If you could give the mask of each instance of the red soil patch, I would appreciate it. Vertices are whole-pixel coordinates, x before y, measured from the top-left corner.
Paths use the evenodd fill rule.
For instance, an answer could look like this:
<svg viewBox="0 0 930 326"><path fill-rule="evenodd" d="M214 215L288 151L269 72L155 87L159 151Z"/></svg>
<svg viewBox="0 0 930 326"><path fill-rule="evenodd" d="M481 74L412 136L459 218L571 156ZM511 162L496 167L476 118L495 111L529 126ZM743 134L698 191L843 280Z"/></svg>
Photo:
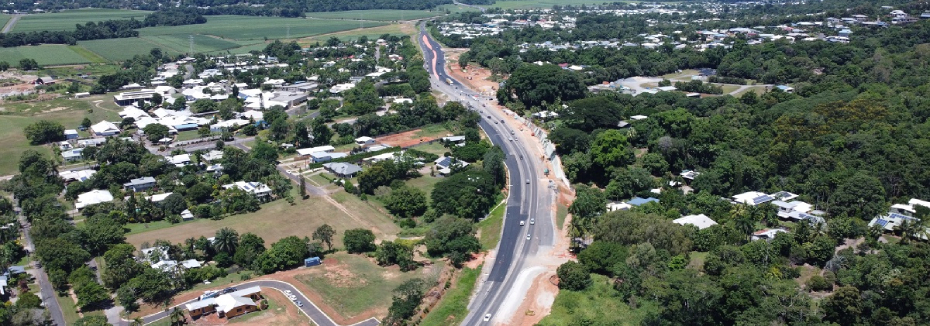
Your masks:
<svg viewBox="0 0 930 326"><path fill-rule="evenodd" d="M397 146L405 148L434 140L441 137L419 137L415 135L421 130L419 129L408 131L376 138L376 141L390 146Z"/></svg>

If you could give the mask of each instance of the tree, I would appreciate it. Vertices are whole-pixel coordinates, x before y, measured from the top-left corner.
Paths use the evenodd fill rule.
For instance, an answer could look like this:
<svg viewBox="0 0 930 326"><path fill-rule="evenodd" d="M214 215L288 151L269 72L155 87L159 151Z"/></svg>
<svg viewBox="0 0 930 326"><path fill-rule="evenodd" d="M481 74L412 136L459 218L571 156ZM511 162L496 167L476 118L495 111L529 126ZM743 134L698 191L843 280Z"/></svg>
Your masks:
<svg viewBox="0 0 930 326"><path fill-rule="evenodd" d="M341 109L355 115L361 115L373 113L381 106L385 103L378 95L373 83L367 80L363 80L350 90L343 92L346 105Z"/></svg>
<svg viewBox="0 0 930 326"><path fill-rule="evenodd" d="M607 130L597 135L591 145L590 152L593 163L601 169L601 171L606 171L613 167L623 167L634 162L635 158L627 138L619 130Z"/></svg>
<svg viewBox="0 0 930 326"><path fill-rule="evenodd" d="M224 227L217 231L215 235L214 246L218 252L222 252L226 253L230 255L234 254L239 243L239 237L238 232L228 227Z"/></svg>
<svg viewBox="0 0 930 326"><path fill-rule="evenodd" d="M408 218L422 215L427 210L427 200L424 192L415 188L405 186L394 190L384 200L385 206L391 213L399 217Z"/></svg>
<svg viewBox="0 0 930 326"><path fill-rule="evenodd" d="M19 61L19 65L20 69L25 71L32 70L38 70L40 67L36 60L30 58L26 58Z"/></svg>
<svg viewBox="0 0 930 326"><path fill-rule="evenodd" d="M315 230L312 236L312 240L319 240L323 243L327 245L327 250L332 250L332 242L335 231L332 227L327 224L323 224Z"/></svg>
<svg viewBox="0 0 930 326"><path fill-rule="evenodd" d="M125 232L122 224L108 216L101 214L86 218L84 227L80 229L82 241L84 246L92 255L96 256L104 253L108 246L122 243L125 239Z"/></svg>
<svg viewBox="0 0 930 326"><path fill-rule="evenodd" d="M92 124L91 120L89 118L85 117L85 119L84 117L81 123L81 126L85 128L90 128L90 127Z"/></svg>
<svg viewBox="0 0 930 326"><path fill-rule="evenodd" d="M240 266L248 268L252 266L256 258L265 252L264 240L260 237L252 233L246 233L241 236L239 244L232 259Z"/></svg>
<svg viewBox="0 0 930 326"><path fill-rule="evenodd" d="M217 103L209 99L199 99L191 104L191 112L195 113L199 113L212 112L217 110Z"/></svg>
<svg viewBox="0 0 930 326"><path fill-rule="evenodd" d="M376 246L374 244L375 236L371 230L365 229L352 229L344 231L343 242L348 253L361 253L370 252L376 250Z"/></svg>
<svg viewBox="0 0 930 326"><path fill-rule="evenodd" d="M65 139L64 132L64 128L60 123L47 120L41 120L27 126L24 131L26 137L32 145L37 145L64 140Z"/></svg>
<svg viewBox="0 0 930 326"><path fill-rule="evenodd" d="M414 278L403 283L396 288L393 295L392 304L389 309L388 315L384 321L384 325L399 325L414 315L416 310L423 298L427 287L426 282L422 279L418 278Z"/></svg>
<svg viewBox="0 0 930 326"><path fill-rule="evenodd" d="M10 67L10 66L9 62L5 61L0 61L0 71L7 71Z"/></svg>
<svg viewBox="0 0 930 326"><path fill-rule="evenodd" d="M480 251L480 244L475 236L474 224L470 220L449 216L445 216L436 221L424 237L424 243L426 244L428 253L433 256L438 256L445 255L449 257L453 264L457 266L469 259L471 254Z"/></svg>
<svg viewBox="0 0 930 326"><path fill-rule="evenodd" d="M86 316L79 319L72 325L76 326L106 326L110 325L107 320L107 316L97 315L90 316Z"/></svg>
<svg viewBox="0 0 930 326"><path fill-rule="evenodd" d="M319 146L328 145L333 137L333 132L325 123L325 119L321 117L316 117L312 122L311 128L312 128L313 139L309 144L313 146Z"/></svg>
<svg viewBox="0 0 930 326"><path fill-rule="evenodd" d="M277 161L278 157L278 153L276 148L272 145L262 140L258 139L252 149L251 154L252 157L261 161L269 164L273 164Z"/></svg>
<svg viewBox="0 0 930 326"><path fill-rule="evenodd" d="M184 311L179 309L176 307L174 307L169 315L169 318L172 326L182 325L186 324L186 318L184 314Z"/></svg>
<svg viewBox="0 0 930 326"><path fill-rule="evenodd" d="M163 209L164 209L166 214L172 215L176 215L181 213L187 209L187 204L184 198L185 197L178 193L173 193L165 198L160 204Z"/></svg>
<svg viewBox="0 0 930 326"><path fill-rule="evenodd" d="M383 241L375 253L375 257L378 264L383 266L398 265L402 271L408 271L415 268L416 264L413 260L413 250L408 246L390 241Z"/></svg>
<svg viewBox="0 0 930 326"><path fill-rule="evenodd" d="M15 305L19 309L36 309L41 307L42 300L36 295L31 292L24 292L20 293L19 297Z"/></svg>
<svg viewBox="0 0 930 326"><path fill-rule="evenodd" d="M77 305L83 309L91 310L88 308L98 307L110 299L109 295L106 290L100 285L93 281L92 281L81 286L75 286L75 293L78 298Z"/></svg>
<svg viewBox="0 0 930 326"><path fill-rule="evenodd" d="M845 180L832 194L829 199L829 210L831 215L838 216L844 215L852 217L858 217L864 220L869 220L879 214L885 206L885 197L886 193L881 183L878 179L861 172Z"/></svg>
<svg viewBox="0 0 930 326"><path fill-rule="evenodd" d="M116 244L104 253L103 257L107 268L103 271L102 279L107 288L114 290L118 289L124 284L141 273L145 267L136 261L134 255L135 247L129 244Z"/></svg>
<svg viewBox="0 0 930 326"><path fill-rule="evenodd" d="M548 138L557 145L558 153L565 155L577 152L586 152L590 145L591 139L591 135L585 131L564 126L555 129L549 134Z"/></svg>
<svg viewBox="0 0 930 326"><path fill-rule="evenodd" d="M451 175L439 182L433 190L431 196L432 207L439 213L450 214L465 218L476 220L484 216L494 204L494 196L499 189L494 183L494 178L483 171L468 170Z"/></svg>
<svg viewBox="0 0 930 326"><path fill-rule="evenodd" d="M83 266L86 261L90 259L90 254L78 245L61 238L53 238L36 242L36 256L43 262L47 269L51 270L58 269L70 272L78 267Z"/></svg>
<svg viewBox="0 0 930 326"><path fill-rule="evenodd" d="M307 199L308 197L306 189L306 180L304 177L300 177L299 188L299 193L301 197L301 199Z"/></svg>
<svg viewBox="0 0 930 326"><path fill-rule="evenodd" d="M569 261L559 266L557 270L557 274L559 278L559 288L575 291L580 291L585 289L591 285L592 281L589 272L585 266L577 262Z"/></svg>
<svg viewBox="0 0 930 326"><path fill-rule="evenodd" d="M169 131L170 131L168 127L159 123L154 123L146 125L143 129L144 134L145 133L146 137L150 142L155 143L164 138L167 138L169 135Z"/></svg>
<svg viewBox="0 0 930 326"><path fill-rule="evenodd" d="M308 129L305 122L301 120L294 123L294 127L293 128L295 136L294 137L294 145L298 148L303 148L308 147L313 145L311 141ZM314 129L316 126L314 123ZM315 118L314 122L317 120Z"/></svg>
<svg viewBox="0 0 930 326"><path fill-rule="evenodd" d="M607 201L604 192L594 188L582 185L576 186L576 200L568 207L568 212L572 214L572 227L581 231L582 235L592 231L595 225L595 218L606 212L606 207Z"/></svg>
<svg viewBox="0 0 930 326"><path fill-rule="evenodd" d="M825 299L822 308L825 315L824 320L835 322L841 325L852 325L858 323L862 310L861 304L862 300L859 290L856 287L846 286L838 289L830 296Z"/></svg>
<svg viewBox="0 0 930 326"><path fill-rule="evenodd" d="M648 153L643 156L643 167L648 170L654 175L661 176L668 172L669 166L668 162L660 155L655 153Z"/></svg>
<svg viewBox="0 0 930 326"><path fill-rule="evenodd" d="M569 108L562 119L566 124L566 128L572 128L589 133L597 129L612 129L616 128L622 117L622 110L618 104L610 98L603 96L595 96L574 101L569 104Z"/></svg>
<svg viewBox="0 0 930 326"><path fill-rule="evenodd" d="M493 177L494 183L497 185L503 186L506 181L506 172L504 163L506 156L502 149L498 146L494 146L485 152L482 162L482 167L485 172Z"/></svg>
<svg viewBox="0 0 930 326"><path fill-rule="evenodd" d="M586 89L580 77L577 73L561 69L558 65L547 64L543 65L527 64L522 64L513 72L507 82L505 87L500 88L506 92L512 92L527 107L538 106L544 102L553 104L557 100L568 101L584 97Z"/></svg>

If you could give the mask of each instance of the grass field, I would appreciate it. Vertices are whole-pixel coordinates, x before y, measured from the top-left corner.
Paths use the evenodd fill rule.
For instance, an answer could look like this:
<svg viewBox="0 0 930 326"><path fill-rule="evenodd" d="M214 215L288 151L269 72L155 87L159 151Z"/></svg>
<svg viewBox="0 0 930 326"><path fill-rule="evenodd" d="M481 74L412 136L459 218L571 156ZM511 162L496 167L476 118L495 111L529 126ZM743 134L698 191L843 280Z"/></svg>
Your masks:
<svg viewBox="0 0 930 326"><path fill-rule="evenodd" d="M353 10L351 11L329 12L309 12L305 14L308 18L331 19L364 20L387 21L413 20L437 16L445 14L441 11L411 10Z"/></svg>
<svg viewBox="0 0 930 326"><path fill-rule="evenodd" d="M479 241L483 250L492 250L497 247L497 245L500 241L503 223L503 218L507 204L498 204L490 213L488 217L478 223L478 228L480 232L480 237Z"/></svg>
<svg viewBox="0 0 930 326"><path fill-rule="evenodd" d="M220 15L222 16L208 16L208 23L196 25L151 27L140 29L140 37L164 35L181 35L185 38L189 35L210 35L222 38L242 41L247 40L285 39L288 35L288 25L290 29L290 38L297 38L358 28L359 23L351 21L290 18ZM378 22L365 22L365 27L372 27L386 25L386 23Z"/></svg>
<svg viewBox="0 0 930 326"><path fill-rule="evenodd" d="M454 285L449 289L436 307L423 319L419 325L424 326L432 326L455 325L460 324L467 315L468 311L467 307L470 300L471 295L481 271L482 266L478 266L476 269L462 268L460 276Z"/></svg>
<svg viewBox="0 0 930 326"><path fill-rule="evenodd" d="M611 2L613 1L597 0L515 0L513 1L498 1L494 4L486 7L496 7L504 9L516 9L539 8L550 8L555 5L565 6L569 5L578 6L584 4L601 4L607 2Z"/></svg>
<svg viewBox="0 0 930 326"><path fill-rule="evenodd" d="M0 48L0 58L14 66L18 66L20 60L27 58L35 59L41 65L58 65L87 63L92 62L92 60L77 52L67 45L59 45L56 44L52 45L25 46L15 47Z"/></svg>
<svg viewBox="0 0 930 326"><path fill-rule="evenodd" d="M619 293L613 289L611 280L604 276L592 274L593 285L583 291L560 290L553 304L551 313L536 325L545 326L562 326L579 325L583 320L598 321L602 324L609 325L639 325L648 312L659 309L647 301L640 301L640 306L636 309L630 308L623 300Z"/></svg>
<svg viewBox="0 0 930 326"><path fill-rule="evenodd" d="M224 227L229 227L241 234L250 232L262 237L268 246L284 237L294 235L300 237L311 236L314 230L323 224L328 224L336 230L335 243L340 245L344 229L369 228L365 225L361 225L334 206L318 198L312 197L306 200L296 200L293 206L282 199L262 205L258 212L230 216L218 221L201 219L172 225L154 224L147 230L127 235L127 242L137 246L144 242L152 243L159 238L174 243L179 243L190 237L198 238L202 236L213 237L216 231ZM377 227L382 231L390 235L396 234L399 229L395 224L383 215L374 215L372 209L362 211L363 205L351 206L346 202L347 208L354 212L356 216ZM299 198L295 187L293 197ZM131 230L139 230L134 225ZM351 210L353 207L361 210Z"/></svg>
<svg viewBox="0 0 930 326"><path fill-rule="evenodd" d="M50 156L53 150L48 146L30 146L24 134L25 127L40 120L48 120L60 122L68 129L75 128L85 116L95 123L105 119L112 121L118 121L118 115L114 111L95 109L93 113L88 113L86 109L92 106L86 99L78 100L57 100L39 102L34 105L24 104L3 105L0 111L11 112L22 112L16 115L10 114L0 115L0 155L0 175L8 175L16 172L19 159L22 153L29 149L33 149ZM64 108L65 109L53 112L48 111Z"/></svg>
<svg viewBox="0 0 930 326"><path fill-rule="evenodd" d="M406 183L408 186L419 189L425 192L428 201L430 200L431 194L437 183L444 179L440 177L432 177L427 174L420 177L408 180Z"/></svg>
<svg viewBox="0 0 930 326"><path fill-rule="evenodd" d="M433 271L438 271L438 268L420 268L414 271L406 272L400 272L396 265L388 268L379 266L364 256L348 254L341 252L326 257L327 262L320 268L307 269L307 273L295 277L320 295L323 299L324 303L348 318L372 310L386 312L392 301L391 293L397 286L406 281L417 277L426 278L434 281L438 278ZM333 258L339 261L335 264L329 264L328 261Z"/></svg>
<svg viewBox="0 0 930 326"><path fill-rule="evenodd" d="M424 145L420 145L413 147L413 149L434 154L442 156L445 153L450 151L449 149L444 147L441 143L437 142L433 143Z"/></svg>
<svg viewBox="0 0 930 326"><path fill-rule="evenodd" d="M298 43L305 46L313 44L317 42L323 43L331 37L336 37L344 41L357 40L363 36L373 40L384 34L397 35L414 35L416 31L412 24L392 24L383 26L373 27L357 28L350 30L333 33L318 35L300 39Z"/></svg>
<svg viewBox="0 0 930 326"><path fill-rule="evenodd" d="M0 28L3 28L1 27L6 25L6 23L13 17L10 15L4 14L0 14Z"/></svg>
<svg viewBox="0 0 930 326"><path fill-rule="evenodd" d="M561 230L563 228L564 222L568 214L567 207L560 203L558 204L557 205L557 211L556 215L557 219L557 228Z"/></svg>
<svg viewBox="0 0 930 326"><path fill-rule="evenodd" d="M80 9L78 10L70 10L54 13L32 14L23 16L16 24L12 31L17 32L43 31L74 30L77 23L83 25L88 22L96 22L108 20L122 20L132 18L142 21L149 11L124 10L108 9Z"/></svg>

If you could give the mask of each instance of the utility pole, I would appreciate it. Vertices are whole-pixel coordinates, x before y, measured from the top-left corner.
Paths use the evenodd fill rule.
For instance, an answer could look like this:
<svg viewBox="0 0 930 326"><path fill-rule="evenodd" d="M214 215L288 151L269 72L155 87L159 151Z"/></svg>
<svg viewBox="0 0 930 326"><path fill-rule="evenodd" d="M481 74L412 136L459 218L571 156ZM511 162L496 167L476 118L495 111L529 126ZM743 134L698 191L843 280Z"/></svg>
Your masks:
<svg viewBox="0 0 930 326"><path fill-rule="evenodd" d="M193 35L189 35L189 55L193 55L194 51L193 50L194 43L194 39Z"/></svg>

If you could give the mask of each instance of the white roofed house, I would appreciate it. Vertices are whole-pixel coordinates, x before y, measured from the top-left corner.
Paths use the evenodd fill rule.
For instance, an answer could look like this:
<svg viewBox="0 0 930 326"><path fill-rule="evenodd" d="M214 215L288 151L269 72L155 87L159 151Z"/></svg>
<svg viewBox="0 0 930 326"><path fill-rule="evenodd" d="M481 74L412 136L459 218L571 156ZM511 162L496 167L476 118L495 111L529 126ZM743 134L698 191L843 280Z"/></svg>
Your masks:
<svg viewBox="0 0 930 326"><path fill-rule="evenodd" d="M773 197L761 192L751 191L732 196L734 204L743 204L753 206L761 204L772 201L776 198Z"/></svg>
<svg viewBox="0 0 930 326"><path fill-rule="evenodd" d="M692 225L700 229L704 229L718 224L714 220L703 214L698 214L696 215L692 215L684 216L678 219L673 220L673 224L674 223L681 225Z"/></svg>
<svg viewBox="0 0 930 326"><path fill-rule="evenodd" d="M59 172L59 176L67 183L74 182L82 182L88 180L98 171L87 169L84 170L68 171Z"/></svg>
<svg viewBox="0 0 930 326"><path fill-rule="evenodd" d="M231 318L261 309L265 309L261 302L262 296L260 287L256 286L240 290L201 300L192 302L185 304L185 307L192 318L196 319L204 315L217 312L219 318Z"/></svg>
<svg viewBox="0 0 930 326"><path fill-rule="evenodd" d="M120 133L120 129L113 123L106 121L102 121L98 123L91 126L90 128L94 135L99 136L111 136L116 135Z"/></svg>
<svg viewBox="0 0 930 326"><path fill-rule="evenodd" d="M314 163L319 163L333 161L331 160L342 158L349 156L349 153L335 152L315 152L310 154L311 161Z"/></svg>
<svg viewBox="0 0 930 326"><path fill-rule="evenodd" d="M296 149L297 153L301 156L309 156L314 153L321 152L333 152L335 149L335 147L328 145L324 145L326 146L321 146L310 148Z"/></svg>
<svg viewBox="0 0 930 326"><path fill-rule="evenodd" d="M376 143L375 139L372 138L367 136L363 136L355 139L356 146L357 145L363 147L368 147L366 146L372 145Z"/></svg>
<svg viewBox="0 0 930 326"><path fill-rule="evenodd" d="M870 227L877 226L886 231L893 232L897 231L902 232L910 232L909 236L927 240L930 235L930 227L915 228L908 230L902 230L907 225L920 225L921 219L916 217L919 206L921 210L930 209L930 202L925 201L918 199L910 199L907 204L895 204L891 206L887 214L877 216L870 221L868 225Z"/></svg>
<svg viewBox="0 0 930 326"><path fill-rule="evenodd" d="M79 210L84 208L84 207L96 204L113 201L114 198L111 193L107 190L94 190L81 194L79 194L75 202L75 208Z"/></svg>
<svg viewBox="0 0 930 326"><path fill-rule="evenodd" d="M124 188L127 190L132 190L136 192L144 191L153 187L156 185L156 180L152 177L141 177L143 178L138 178L130 180L130 182L124 183Z"/></svg>
<svg viewBox="0 0 930 326"><path fill-rule="evenodd" d="M191 164L192 160L191 159L190 154L179 154L181 155L170 156L166 156L166 160L171 164L175 165L177 167L183 167L188 165Z"/></svg>
<svg viewBox="0 0 930 326"><path fill-rule="evenodd" d="M234 183L225 185L222 187L225 189L237 188L244 191L252 194L259 198L263 198L271 196L272 190L268 186L262 183L258 182L251 182L239 181Z"/></svg>
<svg viewBox="0 0 930 326"><path fill-rule="evenodd" d="M469 165L469 163L461 160L458 160L452 157L440 157L434 161L437 171L441 175L445 176L451 174L453 168L463 168Z"/></svg>

